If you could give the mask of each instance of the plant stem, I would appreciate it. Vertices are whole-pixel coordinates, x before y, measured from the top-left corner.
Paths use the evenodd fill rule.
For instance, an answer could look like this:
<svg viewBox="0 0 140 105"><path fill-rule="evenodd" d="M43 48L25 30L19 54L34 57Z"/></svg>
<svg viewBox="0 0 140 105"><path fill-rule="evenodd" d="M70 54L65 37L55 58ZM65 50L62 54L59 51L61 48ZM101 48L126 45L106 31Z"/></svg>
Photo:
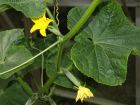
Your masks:
<svg viewBox="0 0 140 105"><path fill-rule="evenodd" d="M57 24L55 19L49 9L49 8L46 7L46 11L50 19L51 18L53 21L54 19L53 24L53 25L52 29L50 25L48 28L48 30L55 34L59 36L63 36L62 35L59 29L58 24Z"/></svg>
<svg viewBox="0 0 140 105"><path fill-rule="evenodd" d="M50 19L51 18L53 21L54 19L53 26L58 29L59 29L54 17L53 16L49 9L49 8L46 7L46 11Z"/></svg>
<svg viewBox="0 0 140 105"><path fill-rule="evenodd" d="M61 58L63 50L63 43L60 43L59 46L56 60L56 72L54 72L54 73L44 85L43 88L42 87L39 91L39 95L41 95L46 92L48 92L49 89L52 84L56 79L58 75L59 69L60 71Z"/></svg>
<svg viewBox="0 0 140 105"><path fill-rule="evenodd" d="M50 98L52 96L56 87L54 84L50 90L50 93L48 95Z"/></svg>
<svg viewBox="0 0 140 105"><path fill-rule="evenodd" d="M100 0L94 0L90 6L86 11L79 21L77 23L71 30L69 33L68 32L64 38L64 41L66 41L72 38L80 29L86 22L90 16L91 16L93 12L96 8L100 2Z"/></svg>
<svg viewBox="0 0 140 105"><path fill-rule="evenodd" d="M41 74L41 85L43 88L44 82L44 55L42 53L42 61Z"/></svg>
<svg viewBox="0 0 140 105"><path fill-rule="evenodd" d="M41 94L48 92L49 89L52 84L56 79L58 75L56 72L55 74L50 77L52 78L48 78L50 79L44 84L43 88L40 89L38 93L40 94L38 95L43 95Z"/></svg>
<svg viewBox="0 0 140 105"><path fill-rule="evenodd" d="M86 22L92 13L98 5L100 2L100 0L94 0L90 6L86 11L84 14L78 22L72 29L68 34L67 33L65 37L63 37L63 41L63 42L62 41L61 44L59 46L58 56L57 61L57 68L59 71L61 56L63 49L63 47L64 43L63 44L64 41L65 42L73 37L80 29ZM49 88L56 79L58 75L56 72L54 75L50 77L48 81L44 84L44 87L39 90L39 95L41 95L49 90Z"/></svg>
<svg viewBox="0 0 140 105"><path fill-rule="evenodd" d="M60 43L58 49L58 51L56 61L56 72L59 72L60 70L61 60L63 49L63 43Z"/></svg>
<svg viewBox="0 0 140 105"><path fill-rule="evenodd" d="M62 39L61 39L57 41L44 50L33 57L29 59L21 64L13 68L1 73L0 74L1 75L8 73L16 69L17 69L22 66L30 62L36 58L44 53L57 45L63 41Z"/></svg>
<svg viewBox="0 0 140 105"><path fill-rule="evenodd" d="M17 75L19 74L15 74L16 76L17 81L18 81L26 93L30 96L32 96L33 93L30 87L27 83L28 82L26 82L19 76Z"/></svg>

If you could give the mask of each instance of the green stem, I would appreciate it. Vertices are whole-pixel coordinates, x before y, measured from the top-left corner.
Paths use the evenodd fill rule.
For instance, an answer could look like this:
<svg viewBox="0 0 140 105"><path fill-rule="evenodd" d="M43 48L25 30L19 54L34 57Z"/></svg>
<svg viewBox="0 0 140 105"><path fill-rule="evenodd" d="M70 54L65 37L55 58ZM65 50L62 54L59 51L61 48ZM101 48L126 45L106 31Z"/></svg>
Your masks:
<svg viewBox="0 0 140 105"><path fill-rule="evenodd" d="M63 36L60 31L60 30L56 28L53 26L48 26L48 30L58 36Z"/></svg>
<svg viewBox="0 0 140 105"><path fill-rule="evenodd" d="M60 70L61 60L63 49L63 43L60 43L58 49L58 51L56 61L56 69L57 71L55 72L59 72Z"/></svg>
<svg viewBox="0 0 140 105"><path fill-rule="evenodd" d="M100 0L94 0L90 6L86 11L85 13L78 22L72 29L68 34L65 34L67 35L63 38L63 42L65 42L73 37L80 29L86 22L92 13L93 12L100 2ZM41 95L49 90L49 88L56 79L58 75L56 72L54 75L50 77L48 81L44 84L44 87L39 90L39 94ZM59 47L59 51L57 51L61 54L59 55L58 53L57 68L59 71L60 60L63 48L63 44L65 44L61 42L60 46ZM79 86L79 83L75 83L78 84ZM48 11L47 13L49 13Z"/></svg>
<svg viewBox="0 0 140 105"><path fill-rule="evenodd" d="M43 88L44 82L44 55L42 53L42 62L41 75L41 85Z"/></svg>
<svg viewBox="0 0 140 105"><path fill-rule="evenodd" d="M57 41L53 44L44 50L33 57L29 59L21 64L13 68L1 73L0 74L1 75L8 73L14 70L19 68L19 67L23 66L28 63L35 59L36 58L44 53L57 45L63 41L62 39L61 39Z"/></svg>
<svg viewBox="0 0 140 105"><path fill-rule="evenodd" d="M64 41L66 41L72 38L80 29L86 22L90 16L91 16L93 12L96 8L100 2L100 0L93 0L92 4L90 6L86 11L79 21L77 23L71 30L69 33L68 32L64 38Z"/></svg>
<svg viewBox="0 0 140 105"><path fill-rule="evenodd" d="M49 25L48 30L55 34L59 36L63 36L62 35L59 29L55 19L49 9L50 8L46 8L46 11L50 19L51 18L53 21L54 19L53 26L54 27L50 26Z"/></svg>
<svg viewBox="0 0 140 105"><path fill-rule="evenodd" d="M30 87L21 77L16 74L16 78L17 80L20 84L26 93L30 96L32 96L33 93Z"/></svg>
<svg viewBox="0 0 140 105"><path fill-rule="evenodd" d="M53 25L55 28L59 29L54 17L53 16L49 9L47 8L46 7L46 11L50 19L51 18L53 21L54 19Z"/></svg>
<svg viewBox="0 0 140 105"><path fill-rule="evenodd" d="M53 73L55 74L51 76L48 81L44 84L43 89L42 87L39 91L39 95L41 95L46 92L48 92L49 89L52 84L56 79L58 75L59 69L60 71L61 58L63 50L63 43L60 43L59 46L56 60L56 72ZM60 38L61 38L61 37L60 36Z"/></svg>
<svg viewBox="0 0 140 105"><path fill-rule="evenodd" d="M44 84L43 88L40 89L38 93L40 94L38 95L43 95L41 94L48 92L49 89L52 84L56 79L58 75L56 72L55 74L50 77L52 78L48 78L50 79Z"/></svg>
<svg viewBox="0 0 140 105"><path fill-rule="evenodd" d="M50 90L50 91L48 95L50 98L52 96L55 90L56 86L54 84Z"/></svg>

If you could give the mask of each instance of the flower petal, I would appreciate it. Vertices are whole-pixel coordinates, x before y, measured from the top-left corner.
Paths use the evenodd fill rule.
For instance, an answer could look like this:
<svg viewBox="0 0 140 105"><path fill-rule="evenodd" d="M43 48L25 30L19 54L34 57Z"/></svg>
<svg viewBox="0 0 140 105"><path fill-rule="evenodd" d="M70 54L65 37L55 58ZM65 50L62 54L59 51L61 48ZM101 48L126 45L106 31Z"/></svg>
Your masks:
<svg viewBox="0 0 140 105"><path fill-rule="evenodd" d="M87 88L82 86L79 86L76 99L76 103L78 100L81 100L81 102L85 101L83 100L91 97L94 97L93 93L90 91L91 90Z"/></svg>
<svg viewBox="0 0 140 105"><path fill-rule="evenodd" d="M37 23L35 22L39 19L30 19L35 23Z"/></svg>
<svg viewBox="0 0 140 105"><path fill-rule="evenodd" d="M46 29L42 28L44 29L40 29L40 34L44 37L46 37Z"/></svg>
<svg viewBox="0 0 140 105"><path fill-rule="evenodd" d="M37 30L39 29L37 25L36 24L34 25L33 26L30 31L30 33L32 33Z"/></svg>
<svg viewBox="0 0 140 105"><path fill-rule="evenodd" d="M54 21L53 20L48 18L47 17L45 23L46 25L46 29L50 23Z"/></svg>
<svg viewBox="0 0 140 105"><path fill-rule="evenodd" d="M30 31L31 33L39 29L40 30L40 34L44 37L46 37L46 29L47 29L49 24L52 22L53 22L53 20L48 18L47 19L44 12L43 16L42 16L38 18L32 18L31 20L35 23L31 29Z"/></svg>

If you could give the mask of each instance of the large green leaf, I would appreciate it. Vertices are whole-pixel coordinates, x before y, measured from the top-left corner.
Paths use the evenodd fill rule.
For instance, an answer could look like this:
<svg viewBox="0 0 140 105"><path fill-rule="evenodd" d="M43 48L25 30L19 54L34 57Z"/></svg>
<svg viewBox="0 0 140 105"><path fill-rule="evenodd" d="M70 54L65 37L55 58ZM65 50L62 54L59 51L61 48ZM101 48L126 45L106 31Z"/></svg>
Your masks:
<svg viewBox="0 0 140 105"><path fill-rule="evenodd" d="M87 76L92 78L99 83L100 83L113 86L117 85L121 85L125 81L127 72L127 64L128 58L132 51L134 55L140 55L140 29L136 27L128 20L124 14L120 5L121 4L118 4L116 0L111 0L107 5L103 7L101 11L93 18L90 21L86 28L83 29L75 39L76 43L73 47L71 51L71 57L75 65L78 69L81 72ZM68 23L70 28L73 27L74 23L72 20L76 22L82 16L81 13L84 13L85 9L79 8L74 8L69 12L68 19Z"/></svg>
<svg viewBox="0 0 140 105"><path fill-rule="evenodd" d="M46 4L46 0L0 0L0 5L1 5L5 4L10 6L17 10L18 11L22 11L20 12L24 13L25 16L30 17L38 17L44 14L45 12Z"/></svg>
<svg viewBox="0 0 140 105"><path fill-rule="evenodd" d="M26 102L28 98L27 94L23 91L22 87L21 87L17 84L13 84L13 85L6 89L0 92L0 105L25 105Z"/></svg>
<svg viewBox="0 0 140 105"><path fill-rule="evenodd" d="M23 65L21 68L11 70L13 69L11 68L13 68L24 62L30 58L32 57L31 53L29 52L25 46L17 46L15 42L16 42L17 39L23 35L23 30L19 29L14 29L12 30L4 31L0 32L0 78L6 79L7 78L14 74L16 72L17 72L23 68ZM25 65L24 66L25 67L29 64Z"/></svg>

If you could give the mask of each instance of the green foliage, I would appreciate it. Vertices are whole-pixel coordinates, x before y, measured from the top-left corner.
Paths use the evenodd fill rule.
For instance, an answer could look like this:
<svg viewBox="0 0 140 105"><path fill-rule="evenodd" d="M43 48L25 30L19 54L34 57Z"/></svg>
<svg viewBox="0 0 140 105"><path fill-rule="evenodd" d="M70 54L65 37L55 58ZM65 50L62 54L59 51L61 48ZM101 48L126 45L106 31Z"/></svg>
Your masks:
<svg viewBox="0 0 140 105"><path fill-rule="evenodd" d="M124 14L121 8L120 4L117 3L117 0L111 0L102 8L96 16L90 16L95 9L99 5L100 0L94 0L89 8L85 7L78 7L74 8L69 12L68 17L68 27L70 31L66 35L62 36L55 20L57 14L52 14L49 9L45 10L47 4L53 3L53 0L0 0L0 13L12 7L13 8L21 12L26 16L30 18L41 17L46 11L46 15L47 15L54 20L53 24L48 24L50 25L47 33L51 33L45 38L34 36L27 36L25 37L22 29L14 29L0 32L0 80L9 78L5 83L1 85L0 89L0 104L5 105L33 105L38 99L38 101L42 100L51 104L56 104L51 97L55 88L51 88L53 83L60 86L68 88L73 88L75 85L77 90L78 90L80 86L84 86L82 82L85 82L82 77L89 77L95 80L96 82L112 86L122 85L126 79L127 71L127 65L128 59L130 54L136 55L140 55L140 29L134 26L127 18ZM25 80L25 75L29 73L29 75L35 69L40 70L40 68L45 69L46 73L41 72L41 83L42 87L33 77L33 84L38 89L36 94L32 93L33 92L28 84L22 78L22 76ZM24 91L22 89L17 83L12 85L6 89L1 89L6 87L9 81L16 79L24 89ZM39 26L43 26L44 20L39 18L40 22ZM55 6L53 13L59 12ZM77 35L73 41L72 37L76 34ZM30 98L23 92L25 91L30 96ZM46 75L49 78L46 81ZM26 49L25 45L29 45ZM24 72L20 72L23 68ZM10 78L12 75L14 78ZM57 36L52 36L55 34ZM15 77L13 75L16 73Z"/></svg>
<svg viewBox="0 0 140 105"><path fill-rule="evenodd" d="M11 69L27 60L32 57L31 53L29 52L25 46L19 45L21 46L16 45L16 40L23 35L23 30L21 29L12 29L14 30L9 30L0 32L0 69L1 67L0 72L0 78L1 78L5 79L9 77L23 68L23 66L20 68L12 70ZM30 64L26 64L28 65L24 65L24 67L25 67Z"/></svg>
<svg viewBox="0 0 140 105"><path fill-rule="evenodd" d="M78 70L87 76L92 78L99 83L100 83L113 86L120 85L124 82L126 78L127 68L127 64L128 58L132 51L134 55L140 55L140 29L139 29L132 24L126 17L123 12L120 5L115 1L117 0L112 0L114 1L110 2L104 7L102 9L94 18L90 20L89 24L80 32L79 32L77 37L75 39L76 43L73 47L71 51L71 58ZM76 21L78 21L82 14L85 9L83 8L78 8L76 7L69 12L68 18L68 22L70 29L71 29Z"/></svg>
<svg viewBox="0 0 140 105"><path fill-rule="evenodd" d="M22 88L19 84L16 83L14 84L8 88L4 90L1 90L0 95L0 104L3 105L25 105L26 102L28 98L27 94L24 92Z"/></svg>
<svg viewBox="0 0 140 105"><path fill-rule="evenodd" d="M3 92L1 90L7 87L7 86L10 80L11 81L12 81L11 77L10 79L5 79L7 80L0 79L0 91Z"/></svg>
<svg viewBox="0 0 140 105"><path fill-rule="evenodd" d="M46 2L51 4L53 1L54 0L46 0Z"/></svg>
<svg viewBox="0 0 140 105"><path fill-rule="evenodd" d="M45 12L46 5L46 1L44 0L0 0L0 6L3 6L3 4L10 6L18 11L21 11L25 16L33 18L42 16Z"/></svg>
<svg viewBox="0 0 140 105"><path fill-rule="evenodd" d="M72 63L68 55L69 54L63 54L61 65L60 70L61 70L60 73L61 73L57 78L55 82L56 84L64 87L71 88L73 87L73 85L71 81L65 76L67 75L64 75L63 70L66 69L68 69L71 65L72 67ZM47 58L46 63L46 73L50 78L55 72L56 74L56 62L55 64L56 60L55 61L56 57L56 50L55 50L51 52L50 51L49 57L49 61Z"/></svg>

